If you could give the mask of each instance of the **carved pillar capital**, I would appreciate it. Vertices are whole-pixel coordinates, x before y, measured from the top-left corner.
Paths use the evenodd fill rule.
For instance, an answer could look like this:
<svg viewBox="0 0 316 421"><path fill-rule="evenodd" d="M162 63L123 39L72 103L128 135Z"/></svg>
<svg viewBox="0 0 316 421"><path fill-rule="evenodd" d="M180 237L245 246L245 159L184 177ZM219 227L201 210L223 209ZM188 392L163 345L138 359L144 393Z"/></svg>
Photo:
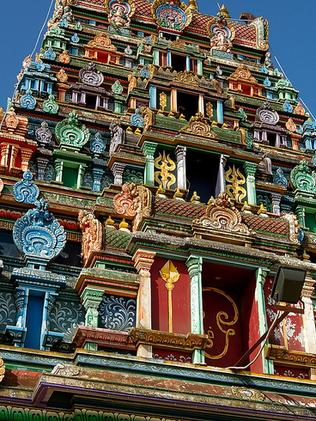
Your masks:
<svg viewBox="0 0 316 421"><path fill-rule="evenodd" d="M151 277L150 270L154 261L156 253L145 250L137 250L133 257L135 267L139 273L139 287L137 301L137 327L151 329L152 321L152 314L151 309L152 305L151 298ZM143 357L148 358L152 358L152 347L147 345L139 345L137 351L137 355Z"/></svg>
<svg viewBox="0 0 316 421"><path fill-rule="evenodd" d="M281 198L282 198L281 194L277 193L273 193L271 194L272 204L272 210L274 214L280 215L280 206Z"/></svg>
<svg viewBox="0 0 316 421"><path fill-rule="evenodd" d="M138 272L145 271L149 272L154 261L156 254L157 253L141 249L137 250L133 257L134 265Z"/></svg>
<svg viewBox="0 0 316 421"><path fill-rule="evenodd" d="M116 162L114 163L113 164L111 170L114 176L114 185L122 185L123 183L123 175L126 165L127 164L123 163Z"/></svg>
<svg viewBox="0 0 316 421"><path fill-rule="evenodd" d="M254 178L257 170L257 164L252 162L245 162L244 165L244 170L247 177L252 176Z"/></svg>
<svg viewBox="0 0 316 421"><path fill-rule="evenodd" d="M302 297L311 298L314 292L315 284L316 284L316 280L308 276L306 276L302 292Z"/></svg>
<svg viewBox="0 0 316 421"><path fill-rule="evenodd" d="M103 297L104 293L105 292L101 289L96 288L92 288L86 287L81 295L82 303L86 310L86 317L85 324L86 326L97 327L98 325L98 309Z"/></svg>

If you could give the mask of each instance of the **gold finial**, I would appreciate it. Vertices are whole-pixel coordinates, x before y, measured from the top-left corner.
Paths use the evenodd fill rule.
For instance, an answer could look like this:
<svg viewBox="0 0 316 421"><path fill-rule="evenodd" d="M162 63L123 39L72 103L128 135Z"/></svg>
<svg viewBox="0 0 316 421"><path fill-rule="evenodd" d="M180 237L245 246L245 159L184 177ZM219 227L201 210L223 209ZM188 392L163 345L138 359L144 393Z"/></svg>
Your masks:
<svg viewBox="0 0 316 421"><path fill-rule="evenodd" d="M111 215L109 215L109 216L105 222L106 227L111 228L115 228L115 222L111 217Z"/></svg>
<svg viewBox="0 0 316 421"><path fill-rule="evenodd" d="M243 204L243 206L241 210L241 211L245 213L249 214L253 213L251 211L251 207L246 200Z"/></svg>
<svg viewBox="0 0 316 421"><path fill-rule="evenodd" d="M174 195L173 196L174 199L180 200L184 200L183 198L184 194L178 187L175 191Z"/></svg>
<svg viewBox="0 0 316 421"><path fill-rule="evenodd" d="M219 14L220 16L224 16L226 19L230 19L230 15L228 10L224 4L222 4L222 6L220 8Z"/></svg>
<svg viewBox="0 0 316 421"><path fill-rule="evenodd" d="M263 204L264 203L261 203L259 208L257 212L257 214L263 217L268 217L267 213L267 209L266 208Z"/></svg>
<svg viewBox="0 0 316 421"><path fill-rule="evenodd" d="M190 202L195 203L193 204L197 204L201 203L200 200L200 195L199 197L196 191L194 191L192 196L190 200Z"/></svg>
<svg viewBox="0 0 316 421"><path fill-rule="evenodd" d="M130 232L129 227L128 221L127 223L124 217L123 219L119 225L119 230L127 232Z"/></svg>
<svg viewBox="0 0 316 421"><path fill-rule="evenodd" d="M198 11L198 5L196 0L189 0L189 2L188 7L193 11Z"/></svg>
<svg viewBox="0 0 316 421"><path fill-rule="evenodd" d="M163 198L166 198L166 194L165 196L166 191L161 184L158 187L157 192L156 190L156 195Z"/></svg>

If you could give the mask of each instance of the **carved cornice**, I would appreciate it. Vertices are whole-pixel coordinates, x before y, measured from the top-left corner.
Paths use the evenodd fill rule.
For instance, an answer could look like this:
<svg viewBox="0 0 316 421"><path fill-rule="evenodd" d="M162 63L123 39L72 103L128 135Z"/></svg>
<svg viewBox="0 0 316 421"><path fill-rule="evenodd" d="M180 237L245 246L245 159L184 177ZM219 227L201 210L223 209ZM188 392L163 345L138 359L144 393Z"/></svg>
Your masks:
<svg viewBox="0 0 316 421"><path fill-rule="evenodd" d="M204 349L207 344L207 335L189 334L185 335L183 334L171 333L154 330L138 328L134 328L130 331L129 335L132 340L137 346L141 345L150 345L158 347L191 352L195 349Z"/></svg>
<svg viewBox="0 0 316 421"><path fill-rule="evenodd" d="M272 359L276 362L289 365L301 367L307 367L316 368L316 355L297 351L292 351L288 350L284 347L275 345L270 345L267 351L267 358Z"/></svg>
<svg viewBox="0 0 316 421"><path fill-rule="evenodd" d="M105 347L120 349L136 350L136 347L127 332L115 331L106 329L98 328L91 328L83 326L79 326L76 331L73 341L76 347L83 348L86 342L92 342L96 343L100 346Z"/></svg>

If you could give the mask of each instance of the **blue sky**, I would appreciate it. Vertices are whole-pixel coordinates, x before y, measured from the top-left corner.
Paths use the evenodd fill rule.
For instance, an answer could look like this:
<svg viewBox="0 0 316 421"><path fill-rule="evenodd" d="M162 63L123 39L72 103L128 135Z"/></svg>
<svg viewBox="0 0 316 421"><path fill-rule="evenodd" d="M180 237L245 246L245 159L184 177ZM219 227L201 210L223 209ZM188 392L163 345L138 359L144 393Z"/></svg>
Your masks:
<svg viewBox="0 0 316 421"><path fill-rule="evenodd" d="M316 0L226 0L225 4L229 9L233 18L238 18L241 11L248 11L258 16L262 15L270 20L270 43L272 54L278 58L288 77L300 92L303 99L315 116L316 112L315 78L316 70L315 45L315 34ZM51 0L20 0L8 2L2 1L0 19L0 36L2 41L0 45L1 56L0 77L0 105L5 107L7 97L12 95L13 87L16 80L16 76L20 69L23 58L32 51L48 10ZM217 10L217 2L213 0L199 0L200 11L214 14Z"/></svg>

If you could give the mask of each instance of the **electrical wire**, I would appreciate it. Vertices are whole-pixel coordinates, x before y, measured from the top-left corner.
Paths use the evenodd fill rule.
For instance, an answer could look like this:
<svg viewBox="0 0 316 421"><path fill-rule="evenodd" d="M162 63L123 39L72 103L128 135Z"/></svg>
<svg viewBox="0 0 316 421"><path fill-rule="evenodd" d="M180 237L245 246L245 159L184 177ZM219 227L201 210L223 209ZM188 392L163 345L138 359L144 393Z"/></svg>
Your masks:
<svg viewBox="0 0 316 421"><path fill-rule="evenodd" d="M51 0L51 2L47 13L43 24L38 34L34 47L30 56L33 57L35 53L37 48L43 32L45 29L53 7L55 0ZM0 123L0 130L2 130L2 127L8 112L8 110L7 109L4 113ZM13 93L11 98L14 99L18 88L18 83L17 83L14 88ZM23 68L21 76L22 78L25 71Z"/></svg>
<svg viewBox="0 0 316 421"><path fill-rule="evenodd" d="M290 80L285 71L280 62L276 56L274 56L275 59L282 72L287 79ZM310 110L309 108L301 97L300 96L300 100L308 111L311 116L312 116L313 120L315 120L315 118L313 114Z"/></svg>
<svg viewBox="0 0 316 421"><path fill-rule="evenodd" d="M273 322L270 327L266 333L266 336L258 352L254 358L250 363L245 366L227 367L227 369L236 370L245 370L251 366L252 364L256 362L262 352L267 341L273 329L277 327ZM281 311L278 311L276 317L275 321L276 320L280 317L281 313Z"/></svg>
<svg viewBox="0 0 316 421"><path fill-rule="evenodd" d="M41 38L42 34L46 27L46 25L50 16L51 11L55 0L51 0L51 2L48 11L46 15L45 20L41 28L37 38L36 41L35 45L31 54L32 58L37 48L39 42Z"/></svg>

